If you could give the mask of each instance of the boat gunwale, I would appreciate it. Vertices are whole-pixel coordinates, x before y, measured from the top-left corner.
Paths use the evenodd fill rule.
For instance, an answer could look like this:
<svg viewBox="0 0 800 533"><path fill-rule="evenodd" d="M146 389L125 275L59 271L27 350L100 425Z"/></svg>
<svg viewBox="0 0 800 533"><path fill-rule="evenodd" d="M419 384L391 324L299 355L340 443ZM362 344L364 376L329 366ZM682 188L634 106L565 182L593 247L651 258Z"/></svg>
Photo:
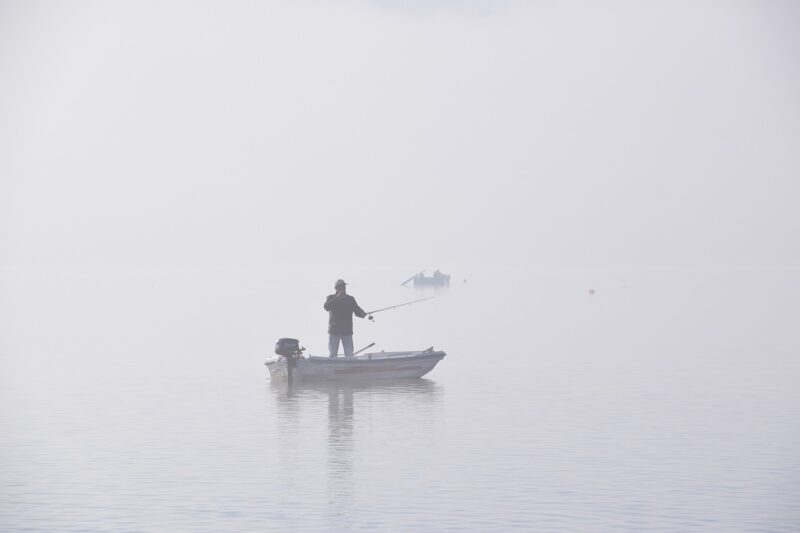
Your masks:
<svg viewBox="0 0 800 533"><path fill-rule="evenodd" d="M297 362L309 362L325 364L342 364L365 363L377 363L390 362L395 363L408 360L417 360L433 358L443 359L446 355L445 351L434 351L432 352L408 352L409 355L386 356L391 353L405 353L403 352L387 352L384 354L365 354L365 356L343 357L335 357L335 358L320 356L310 356L304 359L301 359ZM369 355L381 355L381 357L370 358Z"/></svg>
<svg viewBox="0 0 800 533"><path fill-rule="evenodd" d="M317 365L317 364L324 365L328 364L341 365L388 363L396 363L405 361L435 359L441 360L447 355L445 351L441 351L399 352L390 352L370 354L365 354L364 356L342 357L308 356L297 360L298 365L304 365L308 364ZM266 361L264 365L281 364L282 357L278 356ZM381 357L373 358L367 357L370 355L381 355ZM410 354L408 355L387 356L389 354Z"/></svg>

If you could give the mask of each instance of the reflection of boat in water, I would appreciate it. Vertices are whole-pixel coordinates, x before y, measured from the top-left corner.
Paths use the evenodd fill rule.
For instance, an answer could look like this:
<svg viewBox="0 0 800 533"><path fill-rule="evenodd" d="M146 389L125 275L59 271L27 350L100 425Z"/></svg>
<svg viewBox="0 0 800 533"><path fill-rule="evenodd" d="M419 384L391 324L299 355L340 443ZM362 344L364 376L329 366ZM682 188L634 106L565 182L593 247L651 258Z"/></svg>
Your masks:
<svg viewBox="0 0 800 533"><path fill-rule="evenodd" d="M375 438L384 438L383 428L409 430L419 436L435 435L441 427L445 386L428 378L388 380L336 382L297 382L291 387L285 381L267 380L266 388L271 394L266 399L269 415L264 423L276 424L275 431L266 432L270 446L267 460L275 463L270 479L280 487L296 487L299 475L313 475L316 489L327 504L314 521L303 524L302 530L319 529L335 531L349 531L353 529L353 518L363 514L364 468L370 468L369 453ZM380 435L373 429L382 428Z"/></svg>
<svg viewBox="0 0 800 533"><path fill-rule="evenodd" d="M305 401L316 402L322 397L326 395L331 405L339 405L338 397L343 397L343 406L347 409L352 408L352 401L353 396L368 398L392 396L393 397L408 397L410 401L416 401L423 396L435 396L443 391L443 385L429 378L413 379L398 378L372 381L312 381L300 383L288 391L284 383L278 380L272 380L268 385L279 401L284 402L289 398L300 398Z"/></svg>
<svg viewBox="0 0 800 533"><path fill-rule="evenodd" d="M447 354L443 351L437 351L431 347L426 350L418 351L378 352L350 357L335 358L312 356L302 356L299 352L287 355L281 354L266 361L266 365L273 380L289 379L290 364L294 379L306 381L348 381L371 380L411 379L420 378L430 372Z"/></svg>

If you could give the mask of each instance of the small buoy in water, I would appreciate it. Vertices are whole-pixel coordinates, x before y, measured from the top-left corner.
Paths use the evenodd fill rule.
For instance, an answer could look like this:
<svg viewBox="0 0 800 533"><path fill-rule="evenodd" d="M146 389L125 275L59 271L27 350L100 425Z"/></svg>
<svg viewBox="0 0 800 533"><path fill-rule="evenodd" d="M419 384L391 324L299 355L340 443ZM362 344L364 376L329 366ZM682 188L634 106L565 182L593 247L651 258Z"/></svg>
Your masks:
<svg viewBox="0 0 800 533"><path fill-rule="evenodd" d="M588 291L590 295L594 295L595 293L595 289L589 289L589 291Z"/></svg>

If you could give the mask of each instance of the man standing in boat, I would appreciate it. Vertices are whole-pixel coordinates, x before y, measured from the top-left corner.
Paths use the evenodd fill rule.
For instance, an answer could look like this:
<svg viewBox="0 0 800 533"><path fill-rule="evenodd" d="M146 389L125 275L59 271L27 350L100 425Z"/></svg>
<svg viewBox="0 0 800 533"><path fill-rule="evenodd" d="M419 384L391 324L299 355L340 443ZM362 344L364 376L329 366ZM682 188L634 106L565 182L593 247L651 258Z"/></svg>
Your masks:
<svg viewBox="0 0 800 533"><path fill-rule="evenodd" d="M337 357L340 340L346 357L353 357L353 315L363 318L367 315L358 305L354 297L346 294L346 283L340 278L335 284L336 294L327 296L324 307L329 313L329 354L331 358Z"/></svg>

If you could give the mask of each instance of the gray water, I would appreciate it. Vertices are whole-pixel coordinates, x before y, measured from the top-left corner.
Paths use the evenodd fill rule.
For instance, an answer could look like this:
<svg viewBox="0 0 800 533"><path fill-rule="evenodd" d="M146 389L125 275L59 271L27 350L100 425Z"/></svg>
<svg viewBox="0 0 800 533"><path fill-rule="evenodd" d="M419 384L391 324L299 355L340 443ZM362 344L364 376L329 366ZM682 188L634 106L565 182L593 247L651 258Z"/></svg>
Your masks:
<svg viewBox="0 0 800 533"><path fill-rule="evenodd" d="M255 530L598 531L797 531L800 527L800 333L800 273L793 271L481 271L455 275L451 289L422 291L398 286L409 273L404 270L299 271L3 270L0 290L0 530ZM288 388L270 382L263 364L278 336L297 336L311 353L324 354L326 315L320 306L334 279L343 275L351 284L350 291L367 310L430 295L433 300L375 315L376 322L356 321L356 348L376 341L376 349L440 348L449 354L430 375L418 381Z"/></svg>

